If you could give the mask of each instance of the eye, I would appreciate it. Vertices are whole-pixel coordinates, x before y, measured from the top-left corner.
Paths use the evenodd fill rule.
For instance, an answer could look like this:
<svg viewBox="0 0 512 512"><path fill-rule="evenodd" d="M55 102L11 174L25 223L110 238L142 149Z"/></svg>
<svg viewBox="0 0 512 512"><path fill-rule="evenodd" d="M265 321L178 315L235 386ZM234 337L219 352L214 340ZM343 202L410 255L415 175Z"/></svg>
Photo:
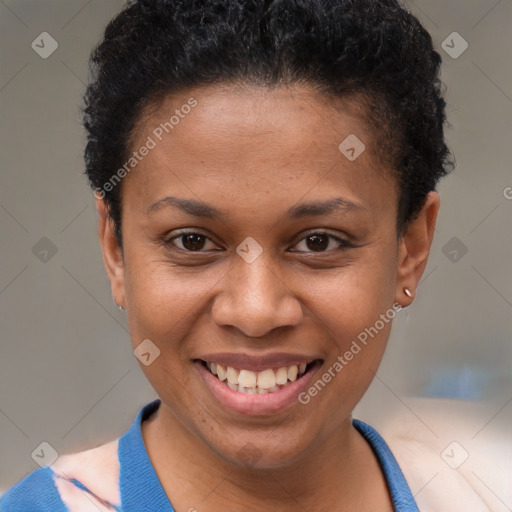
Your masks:
<svg viewBox="0 0 512 512"><path fill-rule="evenodd" d="M200 233L191 231L187 231L166 239L164 241L166 245L173 245L177 247L183 251L192 252L198 252L205 248L208 240L215 248L215 245L209 238L204 235Z"/></svg>
<svg viewBox="0 0 512 512"><path fill-rule="evenodd" d="M300 247L302 243L303 250L293 250L290 252L329 252L338 249L350 248L354 246L348 242L336 236L323 232L316 232L309 234L297 243L294 247ZM209 250L215 250L216 245L205 235L201 233L193 231L186 231L165 239L164 242L167 246L171 245L185 252L203 252ZM210 248L206 247L208 243L212 244Z"/></svg>
<svg viewBox="0 0 512 512"><path fill-rule="evenodd" d="M293 247L298 247L302 244L306 248L306 252L328 252L332 250L348 248L354 246L348 242L328 233L318 232L309 234ZM291 251L294 252L304 252L302 251Z"/></svg>

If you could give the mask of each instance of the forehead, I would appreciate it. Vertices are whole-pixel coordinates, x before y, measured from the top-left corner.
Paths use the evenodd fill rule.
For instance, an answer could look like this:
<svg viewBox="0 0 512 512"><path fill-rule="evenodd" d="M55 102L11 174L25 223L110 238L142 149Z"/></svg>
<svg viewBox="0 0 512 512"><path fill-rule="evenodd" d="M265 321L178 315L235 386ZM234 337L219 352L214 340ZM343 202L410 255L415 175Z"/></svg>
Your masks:
<svg viewBox="0 0 512 512"><path fill-rule="evenodd" d="M128 177L137 187L137 199L152 203L170 191L179 189L182 197L202 196L206 193L221 200L229 199L235 190L245 205L272 198L291 203L308 194L327 196L329 190L340 189L348 201L379 203L385 194L387 202L396 187L384 165L379 160L370 131L366 126L363 105L354 98L333 100L306 87L280 87L272 89L253 86L210 86L166 96L146 110L138 125L132 146L135 152L145 144L153 146Z"/></svg>
<svg viewBox="0 0 512 512"><path fill-rule="evenodd" d="M305 86L284 86L272 88L243 85L220 85L193 89L177 94L164 96L146 108L137 128L138 141L151 133L160 145L180 145L184 150L190 148L196 140L212 141L224 138L233 141L231 149L250 150L256 153L274 149L276 144L282 147L280 154L285 155L285 150L303 148L304 153L313 148L317 150L310 156L324 150L331 153L347 135L356 134L366 140L369 153L373 153L375 149L370 140L370 132L365 122L365 110L362 102L357 96L338 98L322 95ZM195 151L208 152L217 157L221 157L223 147L206 145L198 148L196 143ZM331 132L330 137L326 138L327 132Z"/></svg>

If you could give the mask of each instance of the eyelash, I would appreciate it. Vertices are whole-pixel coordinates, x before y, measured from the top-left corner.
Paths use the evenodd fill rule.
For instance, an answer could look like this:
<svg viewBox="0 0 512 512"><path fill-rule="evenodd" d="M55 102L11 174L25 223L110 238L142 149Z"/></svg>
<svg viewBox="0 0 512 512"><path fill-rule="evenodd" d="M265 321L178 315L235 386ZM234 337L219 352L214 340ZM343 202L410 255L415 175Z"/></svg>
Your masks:
<svg viewBox="0 0 512 512"><path fill-rule="evenodd" d="M321 231L314 231L307 234L294 245L297 245L305 240L309 237L316 235L327 236L330 240L334 240L340 245L335 249L328 250L315 252L316 251L290 251L293 252L316 254L323 254L332 253L333 251L342 250L349 248L354 248L355 246L347 241L328 233ZM193 251L181 248L176 246L173 241L188 235L197 235L214 243L208 236L196 231L184 231L171 237L164 238L163 242L166 247L173 246L176 250L193 254L199 254L207 252L203 250Z"/></svg>

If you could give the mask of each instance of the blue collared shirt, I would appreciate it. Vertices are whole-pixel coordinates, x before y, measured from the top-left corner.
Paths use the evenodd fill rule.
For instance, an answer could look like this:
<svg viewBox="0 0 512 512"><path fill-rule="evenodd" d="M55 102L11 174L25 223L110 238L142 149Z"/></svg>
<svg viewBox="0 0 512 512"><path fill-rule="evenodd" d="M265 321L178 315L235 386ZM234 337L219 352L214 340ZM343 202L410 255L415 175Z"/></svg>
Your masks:
<svg viewBox="0 0 512 512"><path fill-rule="evenodd" d="M130 428L119 438L118 455L120 466L119 486L121 502L121 506L111 506L112 512L139 512L144 511L175 512L158 478L145 447L141 430L141 423L158 409L161 399L157 399L141 407ZM54 472L50 466L44 466L33 471L8 490L0 500L0 512L71 512L61 499L54 482ZM389 488L395 512L420 512L402 472L388 446L375 429L360 420L353 420L353 425L371 446L379 461ZM85 492L91 492L77 480L73 480L74 484Z"/></svg>

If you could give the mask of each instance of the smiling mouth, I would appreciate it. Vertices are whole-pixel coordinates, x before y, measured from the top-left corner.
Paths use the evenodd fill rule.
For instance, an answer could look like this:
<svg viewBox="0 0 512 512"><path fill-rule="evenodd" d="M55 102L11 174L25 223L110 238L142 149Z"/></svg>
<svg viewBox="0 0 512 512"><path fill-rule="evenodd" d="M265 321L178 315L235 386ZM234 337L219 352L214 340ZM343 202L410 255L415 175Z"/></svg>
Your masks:
<svg viewBox="0 0 512 512"><path fill-rule="evenodd" d="M254 371L236 368L229 366L203 360L200 360L203 366L220 381L234 391L250 394L268 394L273 393L285 388L294 382L304 377L319 360L314 360L309 363L305 363L295 364L278 368L270 368L260 371Z"/></svg>

